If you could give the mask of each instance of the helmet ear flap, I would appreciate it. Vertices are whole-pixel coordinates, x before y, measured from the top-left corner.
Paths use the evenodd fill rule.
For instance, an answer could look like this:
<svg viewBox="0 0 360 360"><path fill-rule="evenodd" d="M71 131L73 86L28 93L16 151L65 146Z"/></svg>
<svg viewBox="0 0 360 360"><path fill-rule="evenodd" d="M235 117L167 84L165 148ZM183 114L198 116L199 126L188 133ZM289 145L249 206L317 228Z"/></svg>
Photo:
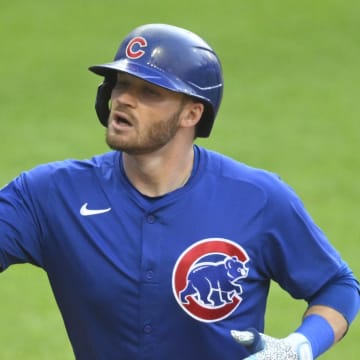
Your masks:
<svg viewBox="0 0 360 360"><path fill-rule="evenodd" d="M107 127L109 115L110 113L109 105L109 101L111 97L111 93L114 86L115 82L113 79L109 78L105 78L102 84L99 85L97 92L95 104L95 108L98 118L100 122L103 126Z"/></svg>

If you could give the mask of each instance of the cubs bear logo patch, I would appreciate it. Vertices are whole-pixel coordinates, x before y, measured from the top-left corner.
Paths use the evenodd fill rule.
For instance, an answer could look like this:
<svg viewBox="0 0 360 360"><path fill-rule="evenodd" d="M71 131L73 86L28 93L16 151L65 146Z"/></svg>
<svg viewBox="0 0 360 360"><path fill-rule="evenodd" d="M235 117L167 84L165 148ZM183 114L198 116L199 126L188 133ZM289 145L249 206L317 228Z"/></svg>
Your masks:
<svg viewBox="0 0 360 360"><path fill-rule="evenodd" d="M241 303L243 290L241 283L248 275L249 269L247 265L249 258L246 252L241 246L234 242L226 239L218 238L209 238L197 242L185 250L178 259L173 269L172 282L173 293L179 305L187 314L196 319L203 322L215 322L223 319L229 316Z"/></svg>

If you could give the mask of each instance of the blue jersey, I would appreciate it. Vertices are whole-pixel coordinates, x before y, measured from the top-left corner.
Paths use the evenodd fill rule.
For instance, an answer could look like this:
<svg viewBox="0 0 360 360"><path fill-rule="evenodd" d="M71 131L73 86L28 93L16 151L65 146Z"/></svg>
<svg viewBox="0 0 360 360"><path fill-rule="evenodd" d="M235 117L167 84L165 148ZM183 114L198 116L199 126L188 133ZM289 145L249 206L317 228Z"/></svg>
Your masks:
<svg viewBox="0 0 360 360"><path fill-rule="evenodd" d="M158 198L149 198L139 193L128 180L122 167L122 152L110 152L86 161L66 161L42 165L22 174L0 191L0 263L3 269L14 263L28 262L43 268L47 274L77 359L82 360L166 360L220 360L238 360L247 356L248 352L231 338L230 330L254 327L263 332L266 301L270 280L274 280L295 298L309 299L325 284L341 272L350 271L319 228L312 220L294 192L276 176L268 172L250 167L219 154L195 146L195 163L191 178L184 187Z"/></svg>

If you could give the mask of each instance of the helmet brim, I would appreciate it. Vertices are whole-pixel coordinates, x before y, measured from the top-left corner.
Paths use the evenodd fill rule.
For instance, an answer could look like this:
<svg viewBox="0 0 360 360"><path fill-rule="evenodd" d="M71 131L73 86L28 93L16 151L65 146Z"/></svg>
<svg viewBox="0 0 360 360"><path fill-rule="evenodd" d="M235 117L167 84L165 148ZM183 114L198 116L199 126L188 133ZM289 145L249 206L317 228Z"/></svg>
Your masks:
<svg viewBox="0 0 360 360"><path fill-rule="evenodd" d="M120 60L89 67L89 70L98 75L108 78L113 78L117 72L123 72L139 78L153 84L175 92L188 94L189 96L193 96L199 99L199 95L194 92L193 89L180 79L168 73L166 74L161 70L147 66L143 66L142 64L132 62L126 59L122 59ZM208 99L200 98L204 101Z"/></svg>

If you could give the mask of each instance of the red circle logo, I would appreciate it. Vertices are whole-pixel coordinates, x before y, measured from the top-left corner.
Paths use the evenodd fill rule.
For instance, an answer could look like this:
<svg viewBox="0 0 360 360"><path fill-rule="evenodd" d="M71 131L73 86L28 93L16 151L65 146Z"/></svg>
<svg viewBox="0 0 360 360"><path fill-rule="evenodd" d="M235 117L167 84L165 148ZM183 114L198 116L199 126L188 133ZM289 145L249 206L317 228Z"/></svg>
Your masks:
<svg viewBox="0 0 360 360"><path fill-rule="evenodd" d="M125 51L126 52L126 56L131 59L137 59L141 57L145 54L145 51L141 49L147 47L147 42L145 38L141 37L136 37L129 41Z"/></svg>
<svg viewBox="0 0 360 360"><path fill-rule="evenodd" d="M225 239L217 238L209 238L197 242L184 251L180 256L174 267L172 279L173 292L176 299L181 308L192 317L200 321L207 322L213 322L221 320L229 316L240 304L242 300L242 291L241 281L247 277L249 269L246 264L249 260L247 253L241 246L234 242Z"/></svg>

